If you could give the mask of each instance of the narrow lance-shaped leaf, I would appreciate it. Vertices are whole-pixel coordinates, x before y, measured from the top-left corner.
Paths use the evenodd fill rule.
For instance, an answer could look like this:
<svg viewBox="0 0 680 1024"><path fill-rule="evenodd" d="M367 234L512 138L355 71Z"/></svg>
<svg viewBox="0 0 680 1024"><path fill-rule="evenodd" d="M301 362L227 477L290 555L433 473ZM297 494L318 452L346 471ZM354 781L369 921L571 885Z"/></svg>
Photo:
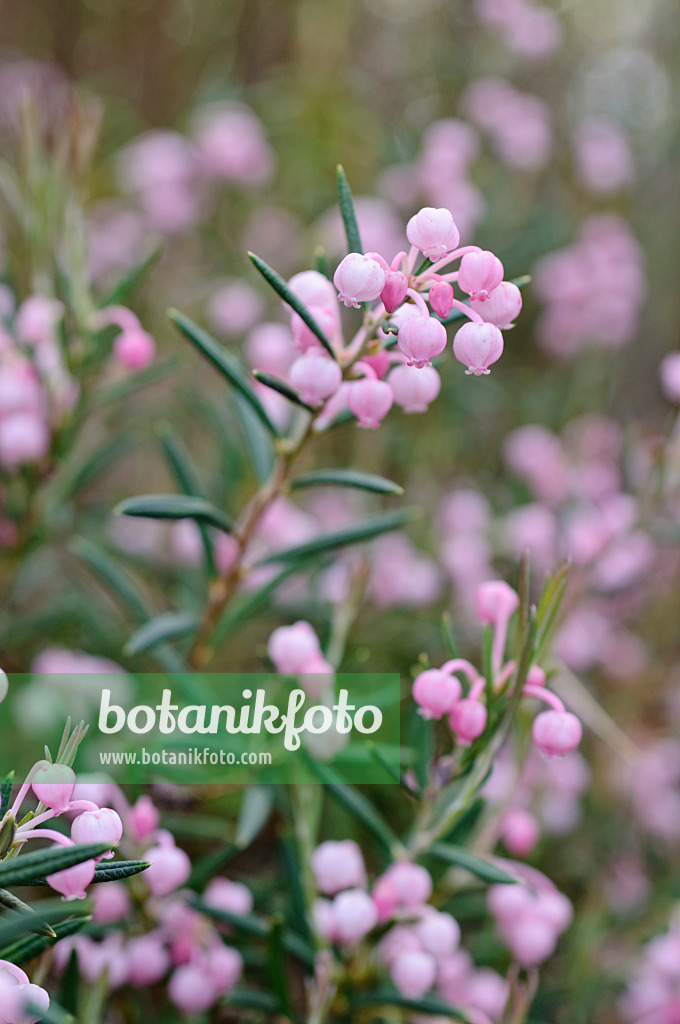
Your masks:
<svg viewBox="0 0 680 1024"><path fill-rule="evenodd" d="M282 395L293 403L314 414L316 411L313 407L304 402L297 392L286 382L264 371L258 370L254 370L253 375L258 382Z"/></svg>
<svg viewBox="0 0 680 1024"><path fill-rule="evenodd" d="M54 938L56 934L50 924L46 921L40 919L32 908L26 904L12 893L6 890L0 890L0 906L19 915L23 915L27 919L24 928L19 930L17 934L21 934L21 931L28 931Z"/></svg>
<svg viewBox="0 0 680 1024"><path fill-rule="evenodd" d="M164 454L170 469L178 485L184 494L200 498L204 497L198 476L189 454L180 440L174 434L169 424L162 424L158 429ZM201 520L198 524L204 551L204 555L208 574L212 577L216 575L216 569L212 542L208 527Z"/></svg>
<svg viewBox="0 0 680 1024"><path fill-rule="evenodd" d="M399 510L369 518L355 525L333 533L327 533L295 547L273 552L256 564L261 565L282 562L301 562L313 557L327 553L352 544L372 539L385 533L401 528L414 519L413 510Z"/></svg>
<svg viewBox="0 0 680 1024"><path fill-rule="evenodd" d="M55 940L45 936L32 936L17 941L0 949L0 959L5 959L17 964L21 964L38 956L46 949L54 944ZM75 934L83 928L91 919L89 915L78 917L53 926L58 940Z"/></svg>
<svg viewBox="0 0 680 1024"><path fill-rule="evenodd" d="M484 881L489 883L514 884L518 883L518 878L486 859L474 854L462 847L444 843L437 843L429 850L433 856L448 863L464 869Z"/></svg>
<svg viewBox="0 0 680 1024"><path fill-rule="evenodd" d="M403 494L403 489L399 484L378 475L340 468L313 471L294 478L290 483L291 490L312 486L338 486L352 488L377 493L399 495Z"/></svg>
<svg viewBox="0 0 680 1024"><path fill-rule="evenodd" d="M231 519L223 512L204 499L187 495L152 494L133 497L122 501L114 510L116 514L132 517L175 520L184 519L191 519L208 524L227 533L231 533L233 526Z"/></svg>
<svg viewBox="0 0 680 1024"><path fill-rule="evenodd" d="M141 260L135 264L115 286L102 302L102 306L125 304L135 290L148 274L158 259L162 251L162 246L157 245Z"/></svg>
<svg viewBox="0 0 680 1024"><path fill-rule="evenodd" d="M322 344L332 358L337 359L331 344L309 310L295 294L281 276L263 260L253 253L249 252L249 257L257 269L287 305L297 313Z"/></svg>
<svg viewBox="0 0 680 1024"><path fill-rule="evenodd" d="M168 315L177 328L244 398L251 406L261 421L274 436L279 436L279 432L252 388L246 371L237 358L233 355L203 329L177 310L170 310Z"/></svg>
<svg viewBox="0 0 680 1024"><path fill-rule="evenodd" d="M12 886L22 885L35 878L42 878L103 854L111 847L100 843L69 846L61 846L57 849L48 849L29 853L0 862L0 887L5 888Z"/></svg>
<svg viewBox="0 0 680 1024"><path fill-rule="evenodd" d="M407 1009L416 1013L433 1015L451 1020L456 1020L469 1024L470 1018L465 1011L449 1004L433 995L428 995L418 999L411 999L402 995L395 989L379 989L372 992L361 993L352 997L350 1004L351 1010L359 1010L364 1007L373 1006L392 1006Z"/></svg>
<svg viewBox="0 0 680 1024"><path fill-rule="evenodd" d="M348 253L364 253L351 189L343 167L338 164L337 169L337 186L339 205L348 246Z"/></svg>
<svg viewBox="0 0 680 1024"><path fill-rule="evenodd" d="M200 623L198 616L190 613L164 613L151 620L135 632L125 646L124 653L128 655L136 655L155 648L160 644L181 639L194 633Z"/></svg>

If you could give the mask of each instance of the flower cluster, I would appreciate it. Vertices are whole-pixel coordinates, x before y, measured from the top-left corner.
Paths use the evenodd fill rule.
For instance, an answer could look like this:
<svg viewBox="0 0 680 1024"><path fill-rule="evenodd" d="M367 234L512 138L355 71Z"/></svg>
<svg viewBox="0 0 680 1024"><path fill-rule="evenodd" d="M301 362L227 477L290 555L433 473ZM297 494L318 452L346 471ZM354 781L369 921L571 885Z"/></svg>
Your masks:
<svg viewBox="0 0 680 1024"><path fill-rule="evenodd" d="M424 718L440 719L445 715L458 744L467 746L483 734L487 723L487 710L485 703L488 680L466 659L454 658L437 669L428 669L417 676L413 685L413 696ZM540 700L549 706L549 710L541 712L534 720L532 734L535 745L545 754L562 756L574 750L580 743L582 732L580 721L571 713L566 711L563 702L546 687L546 674L538 665L532 665L529 670L523 689L523 696ZM509 623L519 604L517 593L503 581L489 581L478 588L475 601L479 621L494 628L491 655L492 689L502 693L508 686L516 667L514 661L505 662L505 650ZM465 679L466 691L459 677Z"/></svg>
<svg viewBox="0 0 680 1024"><path fill-rule="evenodd" d="M243 964L240 954L225 943L216 927L188 902L193 894L183 889L192 869L189 857L175 842L171 833L160 827L160 813L148 794L129 804L122 790L113 784L83 781L82 792L110 800L116 807L125 825L125 847L135 858L142 858L151 864L141 877L134 904L126 886L115 881L98 884L93 891L95 925L107 928L125 925L125 930L108 931L101 939L82 934L60 941L56 948L56 966L61 970L67 965L72 949L76 952L81 973L92 984L99 982L106 971L108 991L114 992L125 986L140 990L166 980L169 999L182 1014L191 1015L207 1011L233 988L241 975ZM248 914L252 909L252 896L244 885L216 876L210 882L203 896L205 906L239 915Z"/></svg>
<svg viewBox="0 0 680 1024"><path fill-rule="evenodd" d="M677 907L672 915L668 931L651 939L642 951L642 957L631 964L627 991L621 1001L620 1008L625 1020L633 1024L671 1024L678 1016L680 983L680 916Z"/></svg>
<svg viewBox="0 0 680 1024"><path fill-rule="evenodd" d="M363 428L376 429L395 403L408 412L423 412L440 392L440 378L431 361L442 355L448 343L444 322L454 313L469 319L456 333L452 347L456 358L465 365L467 374L484 375L503 353L503 330L511 327L522 306L519 288L503 279L504 268L497 256L476 246L459 247L460 234L451 214L446 208L423 208L409 220L406 234L411 250L399 252L389 263L380 253L349 253L336 269L332 286L318 271L306 271L292 278L288 286L308 310L330 343L331 356L307 322L294 312L291 317L292 344L299 355L291 362L291 351L280 331L258 329L257 337L249 341L248 354L256 369L269 373L285 371L288 382L306 405L318 412L314 428L323 429L348 410ZM343 340L337 299L349 308L372 304L359 331L347 345ZM454 282L466 299L455 297ZM447 269L460 258L459 270Z"/></svg>
<svg viewBox="0 0 680 1024"><path fill-rule="evenodd" d="M553 54L558 47L562 37L562 25L557 15L548 7L533 0L475 0L475 11L480 21L498 33L506 48L521 58L531 60L544 58Z"/></svg>
<svg viewBox="0 0 680 1024"><path fill-rule="evenodd" d="M553 142L551 108L542 100L533 94L520 92L505 79L490 77L475 80L465 90L462 99L464 113L474 124L489 135L500 158L507 166L517 170L529 172L539 170L545 166L550 156Z"/></svg>
<svg viewBox="0 0 680 1024"><path fill-rule="evenodd" d="M576 243L541 258L534 271L535 289L546 306L537 327L539 343L548 353L561 357L570 357L589 346L611 349L627 344L636 334L642 304L646 295L646 285L641 250L627 222L613 214L596 214L583 221Z"/></svg>

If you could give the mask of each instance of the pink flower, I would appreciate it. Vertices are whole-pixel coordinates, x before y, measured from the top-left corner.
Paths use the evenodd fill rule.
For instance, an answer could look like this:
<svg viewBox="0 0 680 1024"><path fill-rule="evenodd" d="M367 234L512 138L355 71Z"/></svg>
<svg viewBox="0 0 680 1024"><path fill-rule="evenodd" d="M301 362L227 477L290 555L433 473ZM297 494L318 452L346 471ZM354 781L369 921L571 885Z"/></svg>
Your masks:
<svg viewBox="0 0 680 1024"><path fill-rule="evenodd" d="M477 700L463 699L454 706L449 716L449 723L452 730L456 735L458 742L466 747L482 734L486 726L487 718L486 706Z"/></svg>
<svg viewBox="0 0 680 1024"><path fill-rule="evenodd" d="M230 947L218 943L206 952L204 959L204 967L208 976L214 984L218 996L225 995L231 991L239 980L243 970L243 958L238 951Z"/></svg>
<svg viewBox="0 0 680 1024"><path fill-rule="evenodd" d="M187 880L191 872L191 861L185 852L174 845L174 840L169 833L159 833L160 844L147 850L144 858L151 863L144 875L144 879L154 896L164 896L183 885Z"/></svg>
<svg viewBox="0 0 680 1024"><path fill-rule="evenodd" d="M344 889L357 889L366 885L366 873L362 853L357 843L352 840L337 841L329 840L320 844L312 854L311 865L317 887L324 895L333 895Z"/></svg>
<svg viewBox="0 0 680 1024"><path fill-rule="evenodd" d="M48 875L46 879L51 888L60 893L65 901L70 901L86 898L86 889L94 877L96 865L95 860L90 859L67 869Z"/></svg>
<svg viewBox="0 0 680 1024"><path fill-rule="evenodd" d="M461 696L462 688L459 680L453 675L438 669L429 669L419 674L414 681L412 692L414 700L419 706L421 715L427 719L438 719L452 711Z"/></svg>
<svg viewBox="0 0 680 1024"><path fill-rule="evenodd" d="M168 984L168 995L175 1006L184 1014L190 1016L204 1012L210 1008L216 1000L217 994L216 987L201 964L188 963L175 968Z"/></svg>
<svg viewBox="0 0 680 1024"><path fill-rule="evenodd" d="M36 1024L48 1010L50 1005L50 1000L47 992L39 986L30 983L28 977L24 971L8 961L0 960L0 1024ZM28 1007L34 1008L38 1013L30 1012Z"/></svg>
<svg viewBox="0 0 680 1024"><path fill-rule="evenodd" d="M503 351L503 338L499 329L494 325L490 323L479 324L470 322L462 326L455 335L453 345L454 354L459 361L468 367L466 374L482 375L490 373L489 366L499 359Z"/></svg>
<svg viewBox="0 0 680 1024"><path fill-rule="evenodd" d="M160 814L149 795L141 795L130 809L126 823L133 841L140 843L149 838L158 827L160 822Z"/></svg>
<svg viewBox="0 0 680 1024"><path fill-rule="evenodd" d="M122 368L134 372L143 369L153 361L156 351L156 345L152 336L140 327L123 330L115 339L113 345L113 354L115 359Z"/></svg>
<svg viewBox="0 0 680 1024"><path fill-rule="evenodd" d="M519 605L519 598L517 594L508 584L501 580L487 581L478 587L475 594L475 607L478 618L483 622L490 625L496 625L503 622L507 622Z"/></svg>
<svg viewBox="0 0 680 1024"><path fill-rule="evenodd" d="M444 208L435 209L426 206L409 220L406 233L409 242L418 249L428 258L434 261L444 256L456 248L461 238L450 211Z"/></svg>
<svg viewBox="0 0 680 1024"><path fill-rule="evenodd" d="M562 756L571 752L577 748L582 738L582 727L578 718L570 712L561 712L554 710L549 710L541 713L535 718L532 729L532 738L537 747L544 753L550 756Z"/></svg>
<svg viewBox="0 0 680 1024"><path fill-rule="evenodd" d="M536 818L523 808L515 807L507 810L502 817L500 829L500 836L507 849L514 857L528 857L536 846L540 837L540 827Z"/></svg>
<svg viewBox="0 0 680 1024"><path fill-rule="evenodd" d="M289 371L289 381L304 402L316 408L323 404L324 400L336 392L342 381L342 372L339 365L333 360L327 356L319 353L304 356L293 363Z"/></svg>
<svg viewBox="0 0 680 1024"><path fill-rule="evenodd" d="M388 413L393 403L393 393L388 383L367 378L349 384L347 391L347 403L350 410L358 419L360 428L377 429L381 421Z"/></svg>
<svg viewBox="0 0 680 1024"><path fill-rule="evenodd" d="M369 895L363 889L349 889L340 893L334 900L332 906L332 912L333 932L338 942L345 945L354 945L363 939L365 935L373 929L378 921L378 914L375 904Z"/></svg>
<svg viewBox="0 0 680 1024"><path fill-rule="evenodd" d="M342 261L336 270L333 280L339 294L338 298L347 306L353 306L358 308L361 303L373 301L379 297L385 285L385 272L377 261L358 253L350 253Z"/></svg>
<svg viewBox="0 0 680 1024"><path fill-rule="evenodd" d="M483 302L487 300L490 292L500 285L503 279L504 269L502 263L492 252L486 251L472 252L464 254L461 260L458 278L458 284L463 291L469 294L471 299Z"/></svg>
<svg viewBox="0 0 680 1024"><path fill-rule="evenodd" d="M253 897L247 886L221 877L214 877L208 885L203 895L203 901L207 906L233 914L242 916L250 914L253 907Z"/></svg>
<svg viewBox="0 0 680 1024"><path fill-rule="evenodd" d="M471 308L481 316L485 322L493 324L502 330L510 328L522 309L522 296L519 288L511 282L502 282L496 287L490 291L484 300L471 297L470 304Z"/></svg>
<svg viewBox="0 0 680 1024"><path fill-rule="evenodd" d="M441 380L436 368L426 366L422 368L410 365L403 364L394 368L389 375L388 383L392 390L394 401L408 413L419 413L427 411L428 405L438 397L441 387Z"/></svg>
<svg viewBox="0 0 680 1024"><path fill-rule="evenodd" d="M313 628L308 622L301 620L291 626L282 626L276 629L271 635L268 642L268 654L277 671L282 673L291 674L300 672L313 656L321 653L318 639Z"/></svg>
<svg viewBox="0 0 680 1024"><path fill-rule="evenodd" d="M376 882L372 891L372 896L378 910L380 920L384 921L389 919L397 909L411 909L419 907L428 901L432 893L432 880L428 871L419 865L403 861L399 861L391 865Z"/></svg>
<svg viewBox="0 0 680 1024"><path fill-rule="evenodd" d="M135 937L129 940L125 951L126 955L129 983L135 988L146 988L159 982L166 974L171 966L171 959L162 935L157 931Z"/></svg>
<svg viewBox="0 0 680 1024"><path fill-rule="evenodd" d="M131 903L127 888L122 882L114 881L97 884L92 891L92 899L94 903L93 921L97 924L106 925L117 924L126 918L131 910Z"/></svg>
<svg viewBox="0 0 680 1024"><path fill-rule="evenodd" d="M31 780L33 791L38 800L59 814L67 810L76 784L76 776L72 769L66 765L41 761Z"/></svg>
<svg viewBox="0 0 680 1024"><path fill-rule="evenodd" d="M50 449L51 439L48 427L44 419L36 414L19 412L0 420L0 463L5 469L12 471L25 464L38 462L46 456Z"/></svg>
<svg viewBox="0 0 680 1024"><path fill-rule="evenodd" d="M381 293L380 297L388 313L393 313L403 304L408 287L408 281L405 275L399 271L389 270L385 272L385 284Z"/></svg>
<svg viewBox="0 0 680 1024"><path fill-rule="evenodd" d="M95 811L87 811L79 815L73 822L71 828L71 836L74 842L79 845L109 843L113 848L120 840L123 833L123 824L119 816L114 810L105 807ZM105 857L113 857L113 850L111 850Z"/></svg>
<svg viewBox="0 0 680 1024"><path fill-rule="evenodd" d="M433 284L428 293L428 299L431 307L434 313L443 318L447 317L451 311L454 297L454 293L452 285L446 281L438 281Z"/></svg>
<svg viewBox="0 0 680 1024"><path fill-rule="evenodd" d="M408 364L421 368L430 365L430 360L443 352L446 347L447 339L446 329L438 320L428 316L418 316L407 320L398 330L398 348L407 356Z"/></svg>
<svg viewBox="0 0 680 1024"><path fill-rule="evenodd" d="M436 979L437 967L434 957L429 953L418 951L406 952L395 957L390 968L390 974L395 985L401 994L408 999L420 999L431 989Z"/></svg>
<svg viewBox="0 0 680 1024"><path fill-rule="evenodd" d="M461 936L460 928L457 922L450 914L438 911L431 907L426 906L418 923L414 926L414 930L418 937L425 951L430 953L440 960L453 954L459 944Z"/></svg>

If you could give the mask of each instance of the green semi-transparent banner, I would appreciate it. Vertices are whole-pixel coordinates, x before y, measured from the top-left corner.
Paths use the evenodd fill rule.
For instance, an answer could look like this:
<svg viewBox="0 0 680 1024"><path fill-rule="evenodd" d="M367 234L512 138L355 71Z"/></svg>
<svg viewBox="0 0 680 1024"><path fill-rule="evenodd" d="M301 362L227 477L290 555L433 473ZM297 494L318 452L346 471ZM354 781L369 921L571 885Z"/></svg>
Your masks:
<svg viewBox="0 0 680 1024"><path fill-rule="evenodd" d="M65 722L70 715L73 725L82 720L89 726L73 765L79 777L108 778L119 784L281 784L318 782L332 778L352 783L397 783L401 766L399 722L400 680L397 674L371 673L289 676L272 673L86 673L11 675L7 699L0 705L0 743L4 764L14 769L16 782L26 779L33 764L45 756L44 745L56 761Z"/></svg>

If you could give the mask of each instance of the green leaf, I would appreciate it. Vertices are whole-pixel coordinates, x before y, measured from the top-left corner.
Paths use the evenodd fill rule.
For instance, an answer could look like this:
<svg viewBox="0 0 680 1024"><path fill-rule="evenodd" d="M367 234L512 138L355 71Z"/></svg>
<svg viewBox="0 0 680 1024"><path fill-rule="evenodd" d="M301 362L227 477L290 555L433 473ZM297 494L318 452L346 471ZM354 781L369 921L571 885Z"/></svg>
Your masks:
<svg viewBox="0 0 680 1024"><path fill-rule="evenodd" d="M246 849L263 829L271 814L274 803L274 795L271 787L262 785L247 788L240 809L234 841L235 845L241 849Z"/></svg>
<svg viewBox="0 0 680 1024"><path fill-rule="evenodd" d="M77 1012L80 983L80 976L77 951L74 947L71 951L67 965L62 976L59 995L60 1001L68 1012L73 1013Z"/></svg>
<svg viewBox="0 0 680 1024"><path fill-rule="evenodd" d="M200 624L198 616L188 613L164 613L151 620L135 632L125 646L124 653L130 656L139 654L148 651L161 644L183 638L194 633Z"/></svg>
<svg viewBox="0 0 680 1024"><path fill-rule="evenodd" d="M349 545L369 540L388 532L402 528L415 518L413 510L406 509L386 513L366 519L359 523L333 533L327 533L295 547L273 552L255 564L260 565L284 562L301 562Z"/></svg>
<svg viewBox="0 0 680 1024"><path fill-rule="evenodd" d="M226 636L248 619L274 594L280 585L297 571L298 567L294 565L287 567L261 588L253 593L242 598L239 603L235 602L216 628L212 642L214 646L218 646Z"/></svg>
<svg viewBox="0 0 680 1024"><path fill-rule="evenodd" d="M89 916L90 908L86 906L73 910L68 908L59 899L43 901L36 912L17 901L24 909L20 911L10 913L0 918L0 946L4 946L29 933L34 933L43 937L52 939L56 938L56 932L50 926L50 922L56 923L61 920L74 916Z"/></svg>
<svg viewBox="0 0 680 1024"><path fill-rule="evenodd" d="M288 1019L293 1020L294 1016L288 979L288 971L283 936L283 920L279 915L275 915L271 921L267 942L266 971L270 988L275 996L279 1009Z"/></svg>
<svg viewBox="0 0 680 1024"><path fill-rule="evenodd" d="M197 471L193 465L191 457L181 441L174 434L169 424L161 424L158 429L163 450L170 469L179 487L184 494L195 497L204 497ZM201 535L206 565L208 573L211 577L216 575L213 546L209 531L205 523L199 521L198 525Z"/></svg>
<svg viewBox="0 0 680 1024"><path fill-rule="evenodd" d="M232 533L233 523L228 516L205 499L186 495L160 494L134 496L123 501L114 509L115 514L133 517L176 520L183 519L191 519L210 525L227 533Z"/></svg>
<svg viewBox="0 0 680 1024"><path fill-rule="evenodd" d="M332 796L355 818L363 823L393 856L401 850L401 842L396 834L380 815L369 800L356 788L341 782L335 772L327 766L308 757L306 760L309 767L324 785Z"/></svg>
<svg viewBox="0 0 680 1024"><path fill-rule="evenodd" d="M246 370L238 360L214 338L190 319L176 310L170 310L168 315L177 328L244 398L251 406L263 424L275 437L279 436L279 431L271 420L259 399L251 387Z"/></svg>
<svg viewBox="0 0 680 1024"><path fill-rule="evenodd" d="M126 304L134 291L147 275L160 256L163 246L157 245L141 260L133 266L108 294L101 303L102 307L121 304Z"/></svg>
<svg viewBox="0 0 680 1024"><path fill-rule="evenodd" d="M0 786L0 819L2 819L9 808L12 790L14 782L15 772L11 770L5 777Z"/></svg>
<svg viewBox="0 0 680 1024"><path fill-rule="evenodd" d="M251 463L260 484L269 481L274 465L275 455L271 435L263 426L251 407L240 394L234 393L234 409L249 452Z"/></svg>
<svg viewBox="0 0 680 1024"><path fill-rule="evenodd" d="M60 939L65 938L77 933L90 921L92 917L88 916L75 917L71 920L55 924L54 929L58 940L51 939L45 936L32 936L20 940L0 949L0 958L5 959L17 964L23 963L36 957Z"/></svg>
<svg viewBox="0 0 680 1024"><path fill-rule="evenodd" d="M28 918L35 917L35 922L27 921L25 926L18 934L22 931L29 931L50 937L56 937L56 934L49 923L40 920L37 916L33 908L26 904L12 893L0 888L0 905L10 911Z"/></svg>
<svg viewBox="0 0 680 1024"><path fill-rule="evenodd" d="M151 614L149 607L137 588L127 575L109 556L104 550L85 538L76 536L69 545L74 554L81 558L88 566L113 592L123 606L136 621L145 622Z"/></svg>
<svg viewBox="0 0 680 1024"><path fill-rule="evenodd" d="M266 1013L274 1013L278 1010L276 1002L270 994L258 989L251 989L236 987L229 995L225 1005L238 1008L257 1010Z"/></svg>
<svg viewBox="0 0 680 1024"><path fill-rule="evenodd" d="M117 403L127 396L154 384L167 377L178 369L179 361L176 356L171 356L164 359L157 359L142 370L132 375L127 376L112 384L94 391L90 398L87 408L94 409L102 407L111 403Z"/></svg>
<svg viewBox="0 0 680 1024"><path fill-rule="evenodd" d="M271 924L268 919L255 914L244 915L240 914L233 914L209 906L199 899L189 901L191 906L211 919L229 924L236 930L261 938L265 938L270 935ZM314 951L300 936L284 929L282 936L282 942L284 949L309 966L313 965L314 959Z"/></svg>
<svg viewBox="0 0 680 1024"><path fill-rule="evenodd" d="M70 846L37 851L25 854L0 862L0 888L30 884L31 879L40 878L61 871L107 852L111 847L100 843Z"/></svg>
<svg viewBox="0 0 680 1024"><path fill-rule="evenodd" d="M309 404L305 403L295 390L288 384L284 381L264 371L258 370L253 370L253 375L256 380L287 398L288 400L309 412L315 414L317 410Z"/></svg>
<svg viewBox="0 0 680 1024"><path fill-rule="evenodd" d="M349 253L364 253L351 190L343 166L338 164L336 179L340 211L342 216Z"/></svg>
<svg viewBox="0 0 680 1024"><path fill-rule="evenodd" d="M358 489L376 493L399 495L403 494L403 489L399 484L380 476L348 469L330 469L310 472L293 479L290 483L291 489L295 489L318 485L323 486L338 486Z"/></svg>
<svg viewBox="0 0 680 1024"><path fill-rule="evenodd" d="M80 464L73 467L66 466L64 474L56 479L50 497L51 506L64 501L86 487L91 485L117 461L131 446L131 437L117 437L88 455Z"/></svg>
<svg viewBox="0 0 680 1024"><path fill-rule="evenodd" d="M432 846L430 853L437 858L455 866L463 868L480 879L488 883L517 884L519 879L487 859L471 853L463 847L442 843L437 843Z"/></svg>
<svg viewBox="0 0 680 1024"><path fill-rule="evenodd" d="M333 359L337 359L330 342L308 309L289 287L282 277L265 262L253 253L249 251L248 255L254 265L271 286L279 295L287 305L297 313L317 338Z"/></svg>
<svg viewBox="0 0 680 1024"><path fill-rule="evenodd" d="M96 865L94 878L92 884L105 882L122 880L138 874L144 871L150 866L149 862L138 860L132 860L107 863L100 862Z"/></svg>
<svg viewBox="0 0 680 1024"><path fill-rule="evenodd" d="M386 988L367 993L362 993L353 997L350 1003L351 1010L357 1010L363 1007L372 1006L393 1006L407 1009L412 1011L434 1015L469 1023L469 1018L463 1009L452 1006L435 996L426 996L417 1000L403 996L395 990Z"/></svg>

